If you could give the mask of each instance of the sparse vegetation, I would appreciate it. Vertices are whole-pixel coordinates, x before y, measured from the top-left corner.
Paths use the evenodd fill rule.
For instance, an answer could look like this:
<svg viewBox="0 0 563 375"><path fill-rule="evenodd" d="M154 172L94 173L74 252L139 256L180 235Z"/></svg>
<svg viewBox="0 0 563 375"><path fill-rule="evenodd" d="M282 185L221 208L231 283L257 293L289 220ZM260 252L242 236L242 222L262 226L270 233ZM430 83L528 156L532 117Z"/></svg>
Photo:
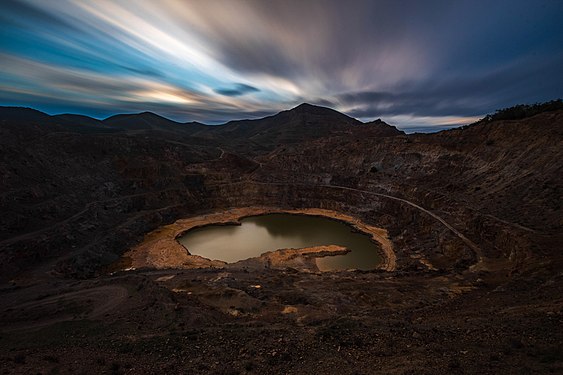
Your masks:
<svg viewBox="0 0 563 375"><path fill-rule="evenodd" d="M533 105L522 104L498 110L493 114L489 114L478 122L488 122L502 120L518 120L536 115L540 113L554 111L563 109L563 99L556 99L548 102L532 104Z"/></svg>

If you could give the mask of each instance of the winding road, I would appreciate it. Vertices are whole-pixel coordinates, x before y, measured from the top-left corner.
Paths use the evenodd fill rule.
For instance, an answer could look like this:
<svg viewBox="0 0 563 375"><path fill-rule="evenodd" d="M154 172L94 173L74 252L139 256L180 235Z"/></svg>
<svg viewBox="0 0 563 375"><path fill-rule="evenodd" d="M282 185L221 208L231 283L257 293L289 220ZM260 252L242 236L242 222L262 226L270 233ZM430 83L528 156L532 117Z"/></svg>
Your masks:
<svg viewBox="0 0 563 375"><path fill-rule="evenodd" d="M260 185L281 186L287 185L313 187L333 189L355 192L368 195L381 197L392 200L398 201L413 207L437 220L465 243L478 257L478 263L482 262L482 252L480 248L463 234L440 216L428 210L413 202L406 199L386 194L373 192L344 186L320 184L310 184L291 182L270 182L248 181L241 181L212 185L210 186L248 184L248 183ZM136 194L104 200L94 201L87 204L85 208L64 220L43 228L7 239L0 242L0 246L6 246L29 238L54 229L75 219L86 213L93 205L106 202L116 201L129 198L151 194L156 194L175 189L164 189L160 191ZM221 159L226 154L224 150L218 147L221 153L218 159Z"/></svg>
<svg viewBox="0 0 563 375"><path fill-rule="evenodd" d="M289 182L258 182L254 181L250 183L262 185L281 186L293 185L296 186L318 187L349 191L358 192L364 194L381 197L401 202L409 205L415 208L437 220L447 228L468 246L472 250L474 251L478 258L478 263L482 262L482 250L462 233L438 215L430 211L411 201L401 198L381 193L378 193L359 189L336 185L312 184L308 184ZM232 184L238 184L237 182Z"/></svg>

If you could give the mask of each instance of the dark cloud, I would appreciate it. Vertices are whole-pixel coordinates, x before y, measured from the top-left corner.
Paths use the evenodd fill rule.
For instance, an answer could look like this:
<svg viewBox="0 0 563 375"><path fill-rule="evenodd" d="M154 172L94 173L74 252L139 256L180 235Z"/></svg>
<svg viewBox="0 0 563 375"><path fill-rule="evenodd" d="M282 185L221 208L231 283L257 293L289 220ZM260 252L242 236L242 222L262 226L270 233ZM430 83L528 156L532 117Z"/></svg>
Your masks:
<svg viewBox="0 0 563 375"><path fill-rule="evenodd" d="M288 79L306 88L311 83L320 85L330 91L339 91L366 79L371 81L378 76L402 77L405 72L385 71L389 66L396 65L392 60L402 60L401 65L414 67L409 50L412 46L421 45L417 41L408 39L406 29L405 11L391 3L383 4L370 1L356 1L353 7L341 1L287 1L269 2L257 1L252 3L252 11L247 15L251 24L256 25L256 29L244 30L240 23L212 21L213 41L216 45L220 60L226 65L245 74L261 74ZM414 4L413 13L425 13L425 6ZM209 8L205 8L206 14L213 13ZM342 74L353 70L353 74Z"/></svg>
<svg viewBox="0 0 563 375"><path fill-rule="evenodd" d="M325 99L313 99L311 100L300 100L300 102L306 102L310 103L314 105L327 107L332 108L334 108L338 105L333 101Z"/></svg>
<svg viewBox="0 0 563 375"><path fill-rule="evenodd" d="M244 95L250 93L257 92L261 91L257 88L246 84L238 83L237 85L236 83L233 87L227 88L220 88L213 90L217 93L226 96L230 96L234 97Z"/></svg>
<svg viewBox="0 0 563 375"><path fill-rule="evenodd" d="M347 93L336 96L337 101L353 109L348 113L354 117L367 118L389 115L438 116L477 116L492 112L497 109L520 103L525 103L541 101L546 101L563 96L563 75L559 69L563 64L563 53L546 62L538 59L526 59L506 68L471 76L435 77L423 81L406 83L396 87L394 92L364 91Z"/></svg>
<svg viewBox="0 0 563 375"><path fill-rule="evenodd" d="M12 103L89 114L150 110L180 120L195 120L214 123L272 113L305 102L331 107L364 120L375 118L413 118L406 126L427 126L429 119L443 119L439 124L482 115L510 105L543 101L563 96L563 24L560 19L563 9L562 1L499 0L485 4L471 0L448 1L440 0L416 1L355 0L352 4L338 0L295 0L135 1L107 2L12 0L0 2L0 104Z"/></svg>

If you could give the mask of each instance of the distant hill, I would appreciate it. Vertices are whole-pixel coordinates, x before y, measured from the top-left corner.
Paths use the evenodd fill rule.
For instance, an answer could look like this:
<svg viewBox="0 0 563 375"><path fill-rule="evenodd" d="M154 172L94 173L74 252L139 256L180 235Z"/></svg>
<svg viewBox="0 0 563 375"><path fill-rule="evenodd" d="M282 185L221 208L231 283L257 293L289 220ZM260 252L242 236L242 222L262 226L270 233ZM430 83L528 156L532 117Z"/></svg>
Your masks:
<svg viewBox="0 0 563 375"><path fill-rule="evenodd" d="M181 142L185 141L189 138L195 138L213 143L217 141L229 144L232 149L248 149L248 144L256 152L273 149L281 144L291 144L345 134L353 134L359 137L387 137L405 134L396 128L380 120L365 123L329 108L304 103L292 109L283 111L277 114L259 119L230 121L221 125L207 125L196 122L180 123L150 112L145 112L134 114L120 114L109 117L101 121L86 116L69 114L50 116L44 113L27 108L11 107L0 107L0 118L21 123L35 122L57 127L61 130L80 132L100 132L114 131L139 134Z"/></svg>
<svg viewBox="0 0 563 375"><path fill-rule="evenodd" d="M126 130L154 130L177 131L185 131L186 125L166 118L150 112L144 112L137 114L120 114L112 116L103 120L103 123L109 126Z"/></svg>
<svg viewBox="0 0 563 375"><path fill-rule="evenodd" d="M59 121L66 124L80 126L90 126L94 127L107 128L108 126L101 121L87 116L82 115L70 114L63 114L59 115L50 116L52 120Z"/></svg>
<svg viewBox="0 0 563 375"><path fill-rule="evenodd" d="M23 107L0 107L0 119L6 121L19 121L23 122L40 121L44 121L51 117L47 114L34 109Z"/></svg>
<svg viewBox="0 0 563 375"><path fill-rule="evenodd" d="M380 120L370 123L363 123L351 117L329 108L304 103L294 108L271 116L259 119L231 121L225 124L212 127L203 128L198 132L194 133L195 136L216 137L221 137L232 140L248 140L269 147L281 144L288 144L302 142L342 134L357 134L362 136L381 137L400 135L404 133L396 128L387 124Z"/></svg>

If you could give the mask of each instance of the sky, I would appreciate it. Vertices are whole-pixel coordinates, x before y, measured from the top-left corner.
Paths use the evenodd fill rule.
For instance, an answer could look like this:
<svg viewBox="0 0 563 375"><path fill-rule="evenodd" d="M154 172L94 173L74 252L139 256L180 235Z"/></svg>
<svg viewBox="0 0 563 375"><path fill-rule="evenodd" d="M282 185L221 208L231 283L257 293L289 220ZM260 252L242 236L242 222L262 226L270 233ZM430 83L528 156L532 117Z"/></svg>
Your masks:
<svg viewBox="0 0 563 375"><path fill-rule="evenodd" d="M535 103L563 97L563 0L456 0L396 1L286 0L274 1L206 0L183 1L177 0L0 0L0 105L28 106L51 114L76 113L102 118L115 114L151 111L178 121L198 121L215 124L235 119L263 117L305 102L333 108L364 121L380 118L401 128L428 131L470 123L497 109L523 103Z"/></svg>

